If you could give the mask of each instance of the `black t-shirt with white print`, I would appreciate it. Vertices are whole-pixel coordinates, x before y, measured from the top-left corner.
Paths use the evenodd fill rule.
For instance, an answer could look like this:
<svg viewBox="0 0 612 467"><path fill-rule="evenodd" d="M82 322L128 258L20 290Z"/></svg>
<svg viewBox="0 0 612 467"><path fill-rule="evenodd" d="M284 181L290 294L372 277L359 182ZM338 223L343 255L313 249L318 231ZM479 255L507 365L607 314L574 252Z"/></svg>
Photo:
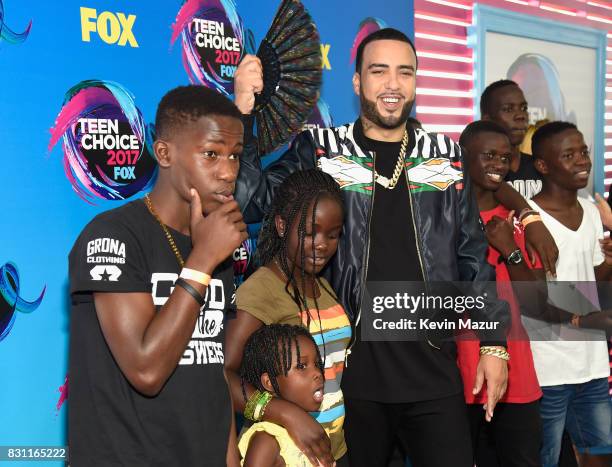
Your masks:
<svg viewBox="0 0 612 467"><path fill-rule="evenodd" d="M69 371L70 390L69 409L69 438L70 462L72 466L224 466L231 418L229 391L223 375L224 351L224 323L227 311L234 306L234 290L231 258L224 262L215 272L207 291L207 300L199 316L192 336L177 367L156 397L146 397L132 387L121 371L105 340L98 321L93 299L93 292L150 292L157 310L167 301L180 271L180 266L161 227L148 211L141 199L96 216L85 228L77 240L69 256L71 301ZM187 258L191 249L190 237L170 229L183 258Z"/></svg>
<svg viewBox="0 0 612 467"><path fill-rule="evenodd" d="M534 157L524 153L520 153L520 164L518 170L515 172L509 171L504 180L509 184L526 199L530 199L540 192L542 188L543 178L542 174L536 170L534 162Z"/></svg>

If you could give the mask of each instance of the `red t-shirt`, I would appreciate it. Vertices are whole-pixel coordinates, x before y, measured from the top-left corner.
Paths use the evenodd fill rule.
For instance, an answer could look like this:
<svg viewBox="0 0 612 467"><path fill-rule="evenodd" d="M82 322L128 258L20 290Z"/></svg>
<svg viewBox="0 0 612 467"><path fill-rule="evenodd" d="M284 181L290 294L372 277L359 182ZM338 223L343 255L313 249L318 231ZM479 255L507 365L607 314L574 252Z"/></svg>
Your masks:
<svg viewBox="0 0 612 467"><path fill-rule="evenodd" d="M535 371L529 340L527 335L521 323L520 309L513 291L507 266L504 262L498 263L500 253L489 245L487 262L495 268L498 296L509 303L511 314L512 324L508 332L507 349L510 354L508 384L507 390L500 402L517 403L527 403L539 399L542 395ZM486 386L476 395L472 394L479 357L479 350L480 344L476 335L467 340L459 339L457 343L458 351L458 362L464 385L465 402L481 404L487 402ZM495 209L480 212L481 219L486 224L494 215L506 219L510 211L499 204ZM517 224L514 231L514 240L527 259L524 234L521 228ZM541 264L538 258L535 268L542 268Z"/></svg>

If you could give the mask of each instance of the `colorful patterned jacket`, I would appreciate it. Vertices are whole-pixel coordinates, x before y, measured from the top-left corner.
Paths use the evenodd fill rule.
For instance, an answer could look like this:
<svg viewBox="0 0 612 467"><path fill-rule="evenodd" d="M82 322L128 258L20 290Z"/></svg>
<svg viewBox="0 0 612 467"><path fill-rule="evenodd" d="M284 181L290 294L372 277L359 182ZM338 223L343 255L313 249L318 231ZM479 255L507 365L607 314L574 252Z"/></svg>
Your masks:
<svg viewBox="0 0 612 467"><path fill-rule="evenodd" d="M425 281L462 281L475 283L476 293L487 293L488 299L482 315L471 318L481 321L489 320L501 322L497 332L482 333L481 338L489 343L505 341L504 329L509 321L509 312L506 302L497 300L494 285L495 273L486 260L488 245L480 223L478 207L470 189L469 177L464 177L462 154L459 146L446 136L409 128L410 136L415 142L413 149L406 157L406 168L404 172L408 182L413 219L419 264ZM338 183L343 191L345 203L345 224L335 257L330 262L328 274L330 282L354 324L359 322L369 255L369 228L374 190L385 189L374 181L375 154L363 150L363 136L360 120L353 123L333 128L307 130L298 135L285 153L263 170L257 153L256 142L248 128L250 122L245 121L245 148L235 194L247 223L260 222L267 206L271 203L274 189L292 172L317 167L331 175Z"/></svg>

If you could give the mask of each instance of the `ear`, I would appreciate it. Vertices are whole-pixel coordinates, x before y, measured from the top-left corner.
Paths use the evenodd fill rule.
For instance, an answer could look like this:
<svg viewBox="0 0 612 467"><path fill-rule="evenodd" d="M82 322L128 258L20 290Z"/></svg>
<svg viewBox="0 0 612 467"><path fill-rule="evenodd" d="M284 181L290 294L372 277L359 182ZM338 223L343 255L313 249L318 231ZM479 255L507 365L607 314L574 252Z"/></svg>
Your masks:
<svg viewBox="0 0 612 467"><path fill-rule="evenodd" d="M485 120L490 121L491 119L490 115L487 113L486 113L481 116L481 120Z"/></svg>
<svg viewBox="0 0 612 467"><path fill-rule="evenodd" d="M160 140L156 140L153 145L153 147L156 159L160 167L166 168L170 166L172 161L171 160L170 149L169 145L166 141Z"/></svg>
<svg viewBox="0 0 612 467"><path fill-rule="evenodd" d="M353 76L352 81L354 93L358 96L360 95L360 74L356 72L355 72Z"/></svg>
<svg viewBox="0 0 612 467"><path fill-rule="evenodd" d="M279 215L277 213L274 218L275 226L278 236L282 238L286 233L286 223L284 219Z"/></svg>
<svg viewBox="0 0 612 467"><path fill-rule="evenodd" d="M549 170L546 161L543 159L536 157L534 160L534 165L537 171L544 175L549 173Z"/></svg>
<svg viewBox="0 0 612 467"><path fill-rule="evenodd" d="M267 372L266 372L261 375L260 380L261 383L265 390L273 394L275 394L270 378Z"/></svg>

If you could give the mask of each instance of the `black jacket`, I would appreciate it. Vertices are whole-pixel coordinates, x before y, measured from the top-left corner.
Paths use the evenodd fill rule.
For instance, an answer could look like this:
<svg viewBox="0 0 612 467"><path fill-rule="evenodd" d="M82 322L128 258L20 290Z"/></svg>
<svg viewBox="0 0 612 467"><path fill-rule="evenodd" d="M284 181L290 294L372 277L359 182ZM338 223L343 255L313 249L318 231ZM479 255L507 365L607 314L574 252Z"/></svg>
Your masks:
<svg viewBox="0 0 612 467"><path fill-rule="evenodd" d="M407 168L404 173L408 180L415 235L421 270L426 282L447 281L473 282L474 292L480 295L486 292L488 297L486 305L479 316L472 313L472 320L501 322L497 330L480 333L481 339L489 344L505 342L505 329L510 319L507 303L497 299L494 285L495 273L486 260L487 242L480 224L478 208L470 189L469 177L465 176L460 147L446 136L409 129L415 142L412 152L406 155ZM245 122L245 146L235 196L242 209L246 223L260 222L267 207L271 202L274 190L291 172L318 167L331 175L340 185L344 194L346 217L337 253L330 263L330 282L354 324L359 320L368 262L369 236L373 190L384 189L374 181L375 154L363 150L363 134L360 121L334 128L307 130L298 135L289 148L280 158L263 170L257 153L256 142L249 130L252 123L249 118Z"/></svg>

